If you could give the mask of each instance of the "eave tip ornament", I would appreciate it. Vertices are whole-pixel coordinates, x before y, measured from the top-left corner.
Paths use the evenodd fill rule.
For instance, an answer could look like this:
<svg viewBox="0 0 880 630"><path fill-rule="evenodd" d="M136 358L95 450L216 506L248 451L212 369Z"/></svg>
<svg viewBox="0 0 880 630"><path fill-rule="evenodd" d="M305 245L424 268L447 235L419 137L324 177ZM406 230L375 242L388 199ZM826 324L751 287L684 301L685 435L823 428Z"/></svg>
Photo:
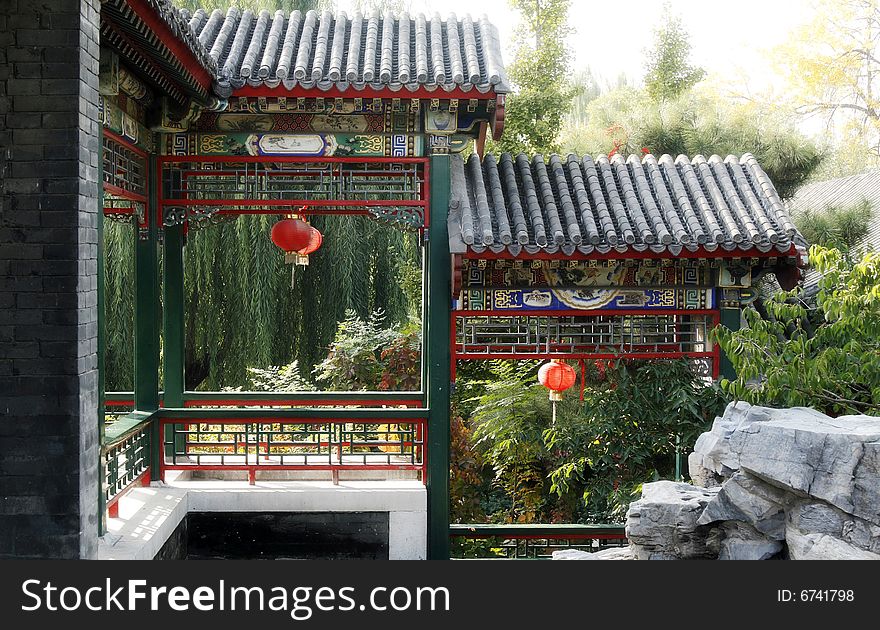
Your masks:
<svg viewBox="0 0 880 630"><path fill-rule="evenodd" d="M570 388L575 383L577 375L575 370L571 366L559 359L553 359L540 368L538 374L538 379L541 384L549 390L549 398L552 403L553 410L552 420L555 425L556 418L556 403L562 400L562 392Z"/></svg>
<svg viewBox="0 0 880 630"><path fill-rule="evenodd" d="M272 242L285 253L285 264L308 265L309 260L308 256L316 251L321 247L323 240L323 234L296 214L292 214L278 222L273 226L270 234ZM291 277L291 287L293 287L294 269L292 266ZM305 211L306 207L302 207L301 212Z"/></svg>

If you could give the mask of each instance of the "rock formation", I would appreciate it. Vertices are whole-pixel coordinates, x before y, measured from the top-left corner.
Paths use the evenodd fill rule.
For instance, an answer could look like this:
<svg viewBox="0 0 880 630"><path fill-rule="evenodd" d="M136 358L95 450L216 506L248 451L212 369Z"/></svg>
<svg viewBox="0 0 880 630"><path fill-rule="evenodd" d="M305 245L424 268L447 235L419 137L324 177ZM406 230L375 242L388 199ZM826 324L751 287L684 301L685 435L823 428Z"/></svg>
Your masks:
<svg viewBox="0 0 880 630"><path fill-rule="evenodd" d="M774 409L731 402L723 416L716 419L711 430L701 435L688 459L692 484L663 481L645 484L641 498L630 505L625 526L629 543L627 551L588 553L555 552L554 557L568 554L567 559L703 559L880 559L880 418L865 416L830 417L808 408Z"/></svg>

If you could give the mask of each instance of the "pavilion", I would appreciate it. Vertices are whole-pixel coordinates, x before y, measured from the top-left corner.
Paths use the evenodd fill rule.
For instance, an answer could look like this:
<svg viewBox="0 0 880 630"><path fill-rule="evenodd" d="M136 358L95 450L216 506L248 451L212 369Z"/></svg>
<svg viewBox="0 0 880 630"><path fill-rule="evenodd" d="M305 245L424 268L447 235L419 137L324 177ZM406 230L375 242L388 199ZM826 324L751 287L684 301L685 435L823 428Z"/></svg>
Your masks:
<svg viewBox="0 0 880 630"><path fill-rule="evenodd" d="M486 156L486 139L502 137L508 84L496 28L485 18L373 14L180 10L167 0L46 0L38 4L8 2L0 12L4 57L0 57L0 132L9 148L3 160L2 319L3 376L10 383L0 438L0 557L96 557L99 538L125 492L179 471L238 471L253 483L277 473L324 471L332 480L363 471L408 473L424 481L427 495L425 558L449 558L449 397L457 361L497 358L691 358L713 379L731 368L707 334L719 322L735 328L761 274L772 272L784 287L796 281L805 258L804 244L767 176L753 157ZM184 391L184 251L189 233L246 213L299 216L357 214L419 235L424 248L423 369L420 392L225 393ZM131 393L103 392L102 221L130 224L135 245L135 387ZM103 410L128 407L132 413L107 428Z"/></svg>

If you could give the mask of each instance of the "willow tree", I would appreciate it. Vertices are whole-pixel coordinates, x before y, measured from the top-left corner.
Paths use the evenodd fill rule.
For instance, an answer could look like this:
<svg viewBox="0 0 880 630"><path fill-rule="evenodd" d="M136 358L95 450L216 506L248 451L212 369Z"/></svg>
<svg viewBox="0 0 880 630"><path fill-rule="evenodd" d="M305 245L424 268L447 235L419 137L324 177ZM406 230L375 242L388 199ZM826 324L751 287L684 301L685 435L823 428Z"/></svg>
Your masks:
<svg viewBox="0 0 880 630"><path fill-rule="evenodd" d="M298 361L303 376L310 377L312 367L322 360L347 309L366 319L374 310L383 309L389 325L404 321L418 309L420 293L418 244L415 236L378 224L363 216L318 216L312 223L325 234L324 246L311 257L311 265L296 268L292 288L290 270L268 236L277 216L244 216L203 229L189 231L185 254L186 332L186 387L190 389L245 385L249 367L264 368ZM132 226L107 223L105 234L106 255L107 390L133 389L134 233ZM236 6L242 9L305 10L330 6L329 2L318 0L174 0L179 7L210 10Z"/></svg>
<svg viewBox="0 0 880 630"><path fill-rule="evenodd" d="M297 359L303 374L308 376L312 367L323 359L340 322L348 309L365 318L378 308L387 312L389 324L405 320L411 310L408 297L400 283L405 269L418 266L416 242L394 228L377 224L364 216L318 216L311 223L325 235L322 248L310 256L310 265L294 268L292 283L290 269L268 235L278 216L246 216L230 222L190 233L185 255L186 323L186 370L187 388L239 386L247 379L247 368L287 364Z"/></svg>
<svg viewBox="0 0 880 630"><path fill-rule="evenodd" d="M116 223L105 219L104 223L105 281L105 320L106 324L105 385L107 391L133 390L134 290L134 228L129 224Z"/></svg>

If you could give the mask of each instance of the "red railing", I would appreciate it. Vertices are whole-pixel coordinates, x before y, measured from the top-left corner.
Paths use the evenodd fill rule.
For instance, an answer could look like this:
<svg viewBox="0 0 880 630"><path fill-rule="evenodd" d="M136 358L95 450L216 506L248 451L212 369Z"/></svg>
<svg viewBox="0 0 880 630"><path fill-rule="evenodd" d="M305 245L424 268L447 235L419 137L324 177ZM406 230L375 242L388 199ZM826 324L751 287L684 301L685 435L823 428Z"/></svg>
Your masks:
<svg viewBox="0 0 880 630"><path fill-rule="evenodd" d="M171 410L159 421L164 438L159 475L163 480L167 471L247 471L250 484L255 482L258 471L329 471L334 482L339 482L339 471L416 471L423 481L426 469L425 444L428 418L396 414L387 418L346 418L344 410L335 410L341 414L330 418L311 415L307 417L278 417L265 413L263 418L223 418L207 410L186 410L196 412L184 418L178 417Z"/></svg>

